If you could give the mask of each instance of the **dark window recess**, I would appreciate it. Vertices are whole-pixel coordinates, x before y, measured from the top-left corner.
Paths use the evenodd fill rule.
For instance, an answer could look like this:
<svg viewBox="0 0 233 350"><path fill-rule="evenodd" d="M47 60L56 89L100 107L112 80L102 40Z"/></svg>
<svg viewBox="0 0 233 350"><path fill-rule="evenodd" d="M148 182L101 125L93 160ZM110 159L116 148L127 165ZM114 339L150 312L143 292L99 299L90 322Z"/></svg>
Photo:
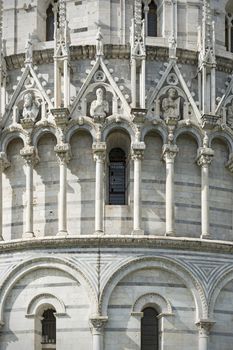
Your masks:
<svg viewBox="0 0 233 350"><path fill-rule="evenodd" d="M159 348L159 342L158 321L157 317L158 315L157 311L154 308L148 307L143 310L144 317L141 320L141 350L158 350Z"/></svg>
<svg viewBox="0 0 233 350"><path fill-rule="evenodd" d="M147 30L148 36L155 37L157 37L157 7L153 0L149 5L148 17L147 19L148 23L148 27Z"/></svg>
<svg viewBox="0 0 233 350"><path fill-rule="evenodd" d="M74 33L84 32L88 30L88 28L86 27L82 27L84 28L78 28L73 30Z"/></svg>
<svg viewBox="0 0 233 350"><path fill-rule="evenodd" d="M229 51L229 47L228 42L229 44L228 31L228 20L226 16L225 21L225 45L227 50Z"/></svg>
<svg viewBox="0 0 233 350"><path fill-rule="evenodd" d="M82 1L75 1L75 6L82 5Z"/></svg>
<svg viewBox="0 0 233 350"><path fill-rule="evenodd" d="M42 316L43 318L42 322L41 320L42 326L42 344L56 344L56 319L54 315L55 311L54 309L48 309L46 310L45 310Z"/></svg>
<svg viewBox="0 0 233 350"><path fill-rule="evenodd" d="M49 41L54 40L54 17L53 8L52 4L50 4L46 12L46 41Z"/></svg>
<svg viewBox="0 0 233 350"><path fill-rule="evenodd" d="M233 54L233 24L232 22L231 33L231 50L230 50Z"/></svg>
<svg viewBox="0 0 233 350"><path fill-rule="evenodd" d="M110 161L109 168L109 204L116 205L124 205L125 203L125 198L126 192L125 194L126 182L126 167L125 154L123 150L119 148L116 148L112 149L109 155L109 163Z"/></svg>

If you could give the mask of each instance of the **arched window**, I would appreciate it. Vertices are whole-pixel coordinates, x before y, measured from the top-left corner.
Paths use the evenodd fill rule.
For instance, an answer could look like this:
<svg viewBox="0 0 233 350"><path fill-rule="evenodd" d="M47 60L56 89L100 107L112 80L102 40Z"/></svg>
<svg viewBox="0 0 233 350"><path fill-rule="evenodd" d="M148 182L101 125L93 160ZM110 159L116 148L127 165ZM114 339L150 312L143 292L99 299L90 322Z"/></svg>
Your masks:
<svg viewBox="0 0 233 350"><path fill-rule="evenodd" d="M145 0L142 4L142 17L145 21L145 25L146 35L152 37L157 37L158 35L158 28L157 30L158 24L158 20L157 5L154 0L148 1Z"/></svg>
<svg viewBox="0 0 233 350"><path fill-rule="evenodd" d="M126 159L125 152L120 148L114 148L110 151L109 156L109 199L108 201L110 205L122 205L126 204Z"/></svg>
<svg viewBox="0 0 233 350"><path fill-rule="evenodd" d="M42 349L46 348L47 350L48 348L47 346L43 347L43 345L52 344L56 344L56 319L54 315L55 311L54 309L48 309L44 311L42 315L43 318L41 322L42 328L42 339L41 343L42 345ZM55 347L52 348L55 349Z"/></svg>
<svg viewBox="0 0 233 350"><path fill-rule="evenodd" d="M143 316L141 320L141 350L158 350L159 348L159 337L158 320L157 315L158 317L158 313L154 308L150 307L146 307L143 311Z"/></svg>
<svg viewBox="0 0 233 350"><path fill-rule="evenodd" d="M53 6L54 5L50 4L46 12L46 41L49 41L54 40L54 17Z"/></svg>

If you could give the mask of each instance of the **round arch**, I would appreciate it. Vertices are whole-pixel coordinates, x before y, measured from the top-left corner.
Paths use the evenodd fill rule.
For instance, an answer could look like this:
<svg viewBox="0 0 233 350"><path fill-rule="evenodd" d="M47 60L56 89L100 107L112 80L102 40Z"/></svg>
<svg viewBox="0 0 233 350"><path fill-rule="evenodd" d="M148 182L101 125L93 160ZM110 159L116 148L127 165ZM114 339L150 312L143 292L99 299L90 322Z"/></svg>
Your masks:
<svg viewBox="0 0 233 350"><path fill-rule="evenodd" d="M46 306L52 306L56 311L56 315L65 315L66 313L66 309L64 304L63 301L58 298L54 295L49 293L44 293L36 296L31 300L27 308L27 312L26 317L33 317L39 314L41 309L45 307Z"/></svg>
<svg viewBox="0 0 233 350"><path fill-rule="evenodd" d="M132 143L133 141L136 133L136 129L131 125L131 123L125 121L121 121L120 123L116 125L115 123L110 124L105 127L104 126L102 138L103 136L103 140L105 143L107 139L109 135L109 134L115 131L122 131L126 133L129 137Z"/></svg>
<svg viewBox="0 0 233 350"><path fill-rule="evenodd" d="M82 125L78 124L78 122L75 122L75 124L71 123L73 124L67 128L65 134L65 139L67 143L70 143L70 141L72 137L76 132L83 131L89 134L92 138L92 141L93 143L96 138L96 132L94 123L90 122L92 121L87 121L86 118L82 118L84 119L84 124Z"/></svg>
<svg viewBox="0 0 233 350"><path fill-rule="evenodd" d="M203 135L201 133L199 129L192 127L192 128L185 126L187 127L178 128L175 133L174 136L174 142L176 143L178 138L181 136L185 135L189 135L194 138L197 144L197 148L202 147L202 139Z"/></svg>
<svg viewBox="0 0 233 350"><path fill-rule="evenodd" d="M24 147L26 144L26 139L28 135L27 134L27 133L22 130L18 131L10 132L8 132L5 134L3 133L2 137L1 148L2 152L8 153L7 152L7 148L10 142L14 140L14 139L18 139L22 140Z"/></svg>
<svg viewBox="0 0 233 350"><path fill-rule="evenodd" d="M58 143L58 137L57 132L55 128L55 127L50 125L50 126L45 127L41 126L35 129L34 133L32 135L32 144L37 148L38 143L41 138L42 137L46 134L52 134L56 139L56 143Z"/></svg>
<svg viewBox="0 0 233 350"><path fill-rule="evenodd" d="M161 269L173 273L177 276L184 282L185 286L189 289L191 293L196 307L197 315L196 314L197 320L201 318L206 318L208 314L208 309L207 302L204 291L199 281L192 276L190 272L175 260L161 257L155 257L152 256L148 257L133 258L126 262L122 263L122 265L117 267L115 271L109 276L107 276L103 282L105 282L103 289L100 296L100 309L103 315L107 315L107 310L109 302L111 296L113 291L118 283L125 277L130 274L138 270L151 269Z"/></svg>
<svg viewBox="0 0 233 350"><path fill-rule="evenodd" d="M163 127L161 125L159 126L155 125L157 126L151 125L146 125L142 130L142 141L146 142L145 141L146 136L150 133L155 133L159 135L162 139L164 145L165 144L168 136L167 130Z"/></svg>
<svg viewBox="0 0 233 350"><path fill-rule="evenodd" d="M28 259L20 263L16 266L3 277L0 286L0 323L4 323L3 320L4 309L6 300L10 292L17 282L29 273L36 271L36 270L45 268L56 269L65 272L77 281L83 285L87 292L90 302L92 314L97 310L98 304L93 278L91 275L87 276L79 266L73 264L65 259L48 256L43 257Z"/></svg>
<svg viewBox="0 0 233 350"><path fill-rule="evenodd" d="M217 131L219 132L215 132L211 134L210 133L209 140L209 144L211 148L212 146L213 140L215 139L219 139L226 143L228 147L229 154L231 154L233 151L233 140L231 136L225 132Z"/></svg>

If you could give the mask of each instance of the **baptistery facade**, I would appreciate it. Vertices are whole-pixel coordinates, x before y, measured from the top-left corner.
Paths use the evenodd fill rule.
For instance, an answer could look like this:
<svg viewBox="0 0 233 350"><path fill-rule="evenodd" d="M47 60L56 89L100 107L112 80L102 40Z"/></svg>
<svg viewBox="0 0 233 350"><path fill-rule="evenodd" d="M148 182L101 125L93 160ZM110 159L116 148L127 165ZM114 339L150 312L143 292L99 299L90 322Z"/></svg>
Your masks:
<svg viewBox="0 0 233 350"><path fill-rule="evenodd" d="M7 350L77 350L165 350L178 349L201 350L231 350L233 337L233 40L233 5L231 0L80 0L53 0L14 1L2 0L1 4L0 49L0 81L1 87L0 110L1 129L0 136L0 350Z"/></svg>

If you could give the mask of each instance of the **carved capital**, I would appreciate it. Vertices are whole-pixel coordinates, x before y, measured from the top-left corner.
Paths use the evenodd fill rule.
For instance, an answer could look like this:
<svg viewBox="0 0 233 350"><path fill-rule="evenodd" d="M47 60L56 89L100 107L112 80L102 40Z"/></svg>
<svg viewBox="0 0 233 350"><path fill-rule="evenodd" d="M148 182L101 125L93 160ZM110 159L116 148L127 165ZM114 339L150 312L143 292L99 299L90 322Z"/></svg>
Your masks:
<svg viewBox="0 0 233 350"><path fill-rule="evenodd" d="M136 142L131 145L131 158L134 160L142 160L144 156L145 144L144 142Z"/></svg>
<svg viewBox="0 0 233 350"><path fill-rule="evenodd" d="M202 147L198 149L197 156L197 160L196 160L198 165L201 166L209 166L211 163L212 159L214 155L214 151L210 148L204 147Z"/></svg>
<svg viewBox="0 0 233 350"><path fill-rule="evenodd" d="M227 163L226 162L226 167L229 171L233 173L233 153L231 153L229 157L229 159Z"/></svg>
<svg viewBox="0 0 233 350"><path fill-rule="evenodd" d="M34 166L38 161L39 160L37 154L36 156L35 148L34 146L30 146L28 145L26 146L20 150L20 154L24 159L26 163L26 164Z"/></svg>
<svg viewBox="0 0 233 350"><path fill-rule="evenodd" d="M212 327L215 323L214 321L207 319L201 319L197 322L196 323L197 328L198 326L199 334L202 336L208 336Z"/></svg>
<svg viewBox="0 0 233 350"><path fill-rule="evenodd" d="M20 121L20 125L21 124L23 128L27 130L28 129L32 129L35 123L35 120L34 119L29 117L24 117L26 118L22 118Z"/></svg>
<svg viewBox="0 0 233 350"><path fill-rule="evenodd" d="M54 148L55 153L56 151L57 158L59 162L60 165L63 165L68 163L71 158L71 154L70 145L67 143L60 143L62 144L57 144Z"/></svg>
<svg viewBox="0 0 233 350"><path fill-rule="evenodd" d="M96 161L100 161L104 162L105 161L106 153L106 143L104 142L95 142L97 143L93 143L92 147L94 160Z"/></svg>
<svg viewBox="0 0 233 350"><path fill-rule="evenodd" d="M5 152L0 152L0 170L1 172L5 170L6 168L10 166L10 162L7 159Z"/></svg>
<svg viewBox="0 0 233 350"><path fill-rule="evenodd" d="M147 109L139 108L131 108L131 113L133 120L134 123L139 124L143 124L145 120L145 117L147 113Z"/></svg>
<svg viewBox="0 0 233 350"><path fill-rule="evenodd" d="M90 321L92 328L92 333L97 334L102 334L103 332L104 327L108 320L108 318L107 316L93 315L94 316L90 317Z"/></svg>
<svg viewBox="0 0 233 350"><path fill-rule="evenodd" d="M162 154L162 159L166 162L171 161L169 162L173 162L176 156L179 151L179 148L174 144L165 144L163 145Z"/></svg>

